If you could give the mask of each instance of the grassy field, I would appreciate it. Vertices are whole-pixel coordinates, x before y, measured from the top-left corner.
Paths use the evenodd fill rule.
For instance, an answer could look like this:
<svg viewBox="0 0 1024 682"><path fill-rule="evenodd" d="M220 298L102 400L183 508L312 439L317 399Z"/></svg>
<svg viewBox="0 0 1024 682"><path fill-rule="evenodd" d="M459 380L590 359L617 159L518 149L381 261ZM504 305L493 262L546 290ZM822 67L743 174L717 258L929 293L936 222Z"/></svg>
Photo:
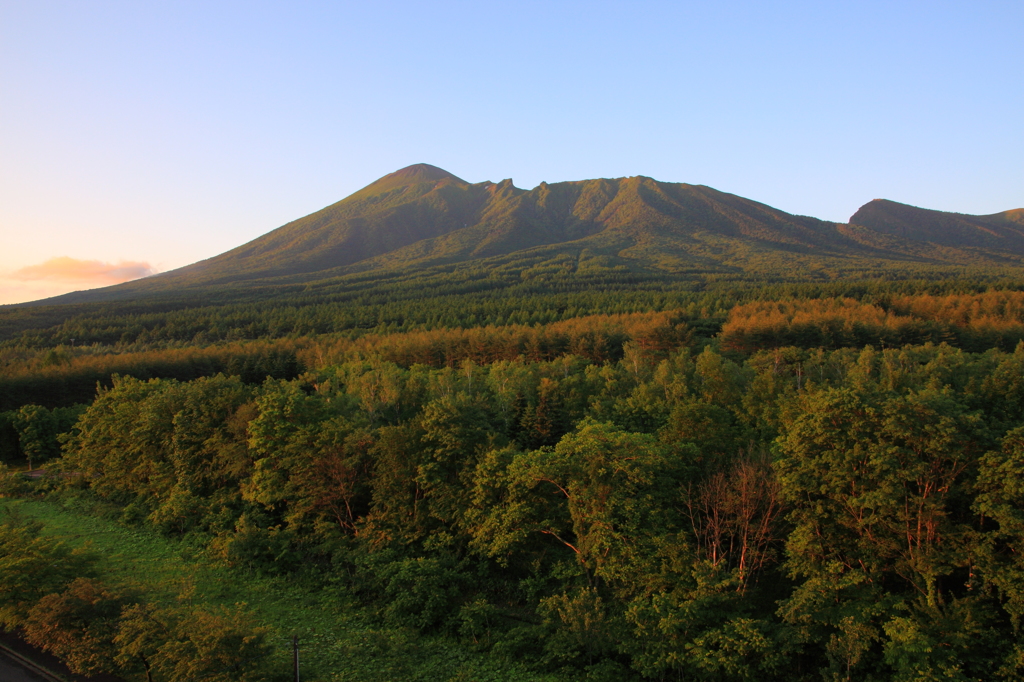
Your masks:
<svg viewBox="0 0 1024 682"><path fill-rule="evenodd" d="M90 514L74 503L23 499L0 498L0 514L12 514L43 524L45 534L58 537L73 547L89 548L99 557L98 568L107 583L141 590L152 602L165 603L183 599L202 605L244 605L257 622L270 628L283 676L291 666L291 636L299 636L303 681L315 682L417 680L555 680L560 678L532 673L517 664L481 653L442 637L428 637L409 631L380 627L342 588L310 589L286 579L258 577L202 560L192 547L140 529L128 528Z"/></svg>

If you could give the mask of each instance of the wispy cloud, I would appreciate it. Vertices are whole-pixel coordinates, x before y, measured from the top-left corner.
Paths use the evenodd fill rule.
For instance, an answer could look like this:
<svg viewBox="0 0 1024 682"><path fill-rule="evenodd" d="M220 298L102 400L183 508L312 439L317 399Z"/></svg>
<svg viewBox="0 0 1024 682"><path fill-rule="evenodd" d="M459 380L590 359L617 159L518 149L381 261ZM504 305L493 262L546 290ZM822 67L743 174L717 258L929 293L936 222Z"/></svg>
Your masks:
<svg viewBox="0 0 1024 682"><path fill-rule="evenodd" d="M20 268L9 275L10 279L22 281L62 281L104 286L128 281L155 274L156 270L147 262L121 261L117 263L107 263L96 260L80 260L64 256L51 259L43 263Z"/></svg>
<svg viewBox="0 0 1024 682"><path fill-rule="evenodd" d="M38 300L74 291L109 286L155 274L158 270L147 262L123 261L108 263L96 260L83 260L66 257L57 257L40 264L23 267L14 271L0 271L0 305Z"/></svg>

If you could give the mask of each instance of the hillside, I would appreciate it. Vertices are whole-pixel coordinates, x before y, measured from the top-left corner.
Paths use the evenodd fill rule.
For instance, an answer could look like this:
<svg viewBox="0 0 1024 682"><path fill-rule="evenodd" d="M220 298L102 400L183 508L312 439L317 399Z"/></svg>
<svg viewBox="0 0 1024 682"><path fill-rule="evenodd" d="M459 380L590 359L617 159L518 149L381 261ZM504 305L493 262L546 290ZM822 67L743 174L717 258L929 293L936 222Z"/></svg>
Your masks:
<svg viewBox="0 0 1024 682"><path fill-rule="evenodd" d="M439 267L527 270L544 264L574 272L613 268L636 273L689 278L726 277L755 280L832 279L851 275L876 276L913 263L914 267L1018 267L1024 254L1021 210L988 216L966 216L919 209L886 201L869 202L845 226L789 213L705 186L662 182L642 176L541 184L529 191L515 187L512 181L469 183L444 170L419 163L386 176L337 203L285 225L226 253L161 275L116 286L64 295L29 305L135 300L158 296L204 301L273 296L331 282L343 287L347 276L402 276Z"/></svg>
<svg viewBox="0 0 1024 682"><path fill-rule="evenodd" d="M969 215L924 209L886 200L876 199L861 207L850 219L851 224L867 227L877 232L895 236L908 240L955 247L969 247L1024 254L1024 208L988 215Z"/></svg>

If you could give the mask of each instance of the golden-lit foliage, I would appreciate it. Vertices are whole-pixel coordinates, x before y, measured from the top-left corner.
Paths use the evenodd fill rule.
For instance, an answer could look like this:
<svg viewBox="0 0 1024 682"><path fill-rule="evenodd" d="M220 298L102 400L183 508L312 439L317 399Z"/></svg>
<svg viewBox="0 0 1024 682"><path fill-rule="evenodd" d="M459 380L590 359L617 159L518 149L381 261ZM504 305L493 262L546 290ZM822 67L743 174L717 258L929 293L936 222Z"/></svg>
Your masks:
<svg viewBox="0 0 1024 682"><path fill-rule="evenodd" d="M598 363L621 357L623 344L633 339L647 353L664 354L687 342L691 335L683 316L673 311L665 312L584 316L541 326L512 325L479 327L468 329L443 329L383 335L366 335L354 340L342 339L320 342L301 351L299 356L306 366L321 366L354 359L375 358L407 367L417 364L455 367L466 358L482 365L502 360L546 361L565 354L576 355Z"/></svg>
<svg viewBox="0 0 1024 682"><path fill-rule="evenodd" d="M726 348L742 351L795 345L805 347L831 347L875 345L897 346L909 343L948 342L970 350L982 350L990 347L1013 348L1024 336L1024 291L990 291L978 294L892 296L873 302L842 298L752 302L734 307L722 329L722 342Z"/></svg>

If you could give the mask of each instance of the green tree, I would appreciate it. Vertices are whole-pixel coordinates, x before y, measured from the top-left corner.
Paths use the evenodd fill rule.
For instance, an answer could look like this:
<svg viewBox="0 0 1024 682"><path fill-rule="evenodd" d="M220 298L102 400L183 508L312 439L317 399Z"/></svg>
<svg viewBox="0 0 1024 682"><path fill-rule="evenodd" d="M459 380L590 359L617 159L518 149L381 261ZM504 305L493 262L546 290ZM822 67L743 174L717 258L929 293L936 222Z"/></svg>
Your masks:
<svg viewBox="0 0 1024 682"><path fill-rule="evenodd" d="M37 601L46 595L59 592L73 579L91 575L94 560L91 555L75 552L51 538L40 536L40 527L16 524L10 519L5 519L0 525L0 625L7 629L21 626Z"/></svg>
<svg viewBox="0 0 1024 682"><path fill-rule="evenodd" d="M172 450L175 416L180 410L184 397L181 383L171 380L142 381L129 377L115 377L113 387L99 391L95 400L80 418L76 430L66 439L61 467L64 471L77 476L74 481L89 488L99 496L124 506L124 517L136 521L144 519L152 512L158 501L166 497L175 484Z"/></svg>
<svg viewBox="0 0 1024 682"><path fill-rule="evenodd" d="M371 498L370 509L362 528L363 537L372 546L409 543L423 537L430 528L427 504L424 500L425 492L418 474L426 457L421 439L422 430L411 424L384 427L376 431L376 439L369 452L372 459Z"/></svg>
<svg viewBox="0 0 1024 682"><path fill-rule="evenodd" d="M260 682L267 679L266 666L271 653L267 628L255 627L241 610L225 608L210 610L176 608L168 609L147 609L139 607L126 611L116 638L119 659L129 665L133 659L143 664L149 680L191 680L210 682Z"/></svg>
<svg viewBox="0 0 1024 682"><path fill-rule="evenodd" d="M483 401L466 393L459 392L435 399L425 406L418 420L422 430L421 440L425 455L418 468L416 482L423 491L429 507L429 513L443 523L450 526L458 522L465 510L466 502L463 490L471 483L472 475L479 457L496 436L491 426L493 418Z"/></svg>
<svg viewBox="0 0 1024 682"><path fill-rule="evenodd" d="M76 578L61 592L44 596L31 607L22 629L26 641L61 658L72 672L84 675L93 675L104 672L117 672L115 660L116 650L113 640L117 630L117 621L126 602L125 598L113 592L97 580L86 578Z"/></svg>
<svg viewBox="0 0 1024 682"><path fill-rule="evenodd" d="M748 379L744 370L735 363L716 353L709 345L695 360L694 382L696 386L696 390L706 402L727 407L737 406Z"/></svg>
<svg viewBox="0 0 1024 682"><path fill-rule="evenodd" d="M494 512L498 517L491 527L524 529L547 536L572 554L584 569L590 586L608 584L626 592L642 589L643 578L650 575L663 538L679 528L678 490L693 454L688 448L672 451L650 436L620 431L613 426L584 419L576 432L566 435L554 449L543 449L517 455L509 466L510 494Z"/></svg>
<svg viewBox="0 0 1024 682"><path fill-rule="evenodd" d="M132 604L123 610L118 622L117 632L111 640L116 649L114 660L121 671L131 673L142 671L145 675L147 682L154 682L154 663L160 659L160 648L173 636L164 612L149 604Z"/></svg>
<svg viewBox="0 0 1024 682"><path fill-rule="evenodd" d="M15 414L14 424L18 434L20 450L28 461L29 469L33 468L33 461L37 464L50 458L57 454L58 450L56 423L51 412L47 409L39 405L29 404L21 407Z"/></svg>
<svg viewBox="0 0 1024 682"><path fill-rule="evenodd" d="M838 388L813 392L801 398L802 413L780 436L781 455L777 463L784 501L790 505L789 521L794 525L787 546L789 574L803 581L781 608L786 620L803 628L806 637L818 642L835 642L826 646L833 672L878 664L877 647L869 658L862 654L883 638L881 627L904 608L943 609L963 593L963 581L953 575L968 568L971 559L969 519L962 516L962 500L969 490L967 471L988 439L980 415L965 410L948 390L924 389L903 395ZM836 599L820 600L814 590L828 584Z"/></svg>
<svg viewBox="0 0 1024 682"><path fill-rule="evenodd" d="M977 562L978 577L998 594L1003 608L1009 616L1015 630L1020 629L1024 615L1024 502L1024 427L1019 427L1004 435L1000 448L987 453L981 458L977 482L978 494L973 503L973 510L985 520L974 557Z"/></svg>

